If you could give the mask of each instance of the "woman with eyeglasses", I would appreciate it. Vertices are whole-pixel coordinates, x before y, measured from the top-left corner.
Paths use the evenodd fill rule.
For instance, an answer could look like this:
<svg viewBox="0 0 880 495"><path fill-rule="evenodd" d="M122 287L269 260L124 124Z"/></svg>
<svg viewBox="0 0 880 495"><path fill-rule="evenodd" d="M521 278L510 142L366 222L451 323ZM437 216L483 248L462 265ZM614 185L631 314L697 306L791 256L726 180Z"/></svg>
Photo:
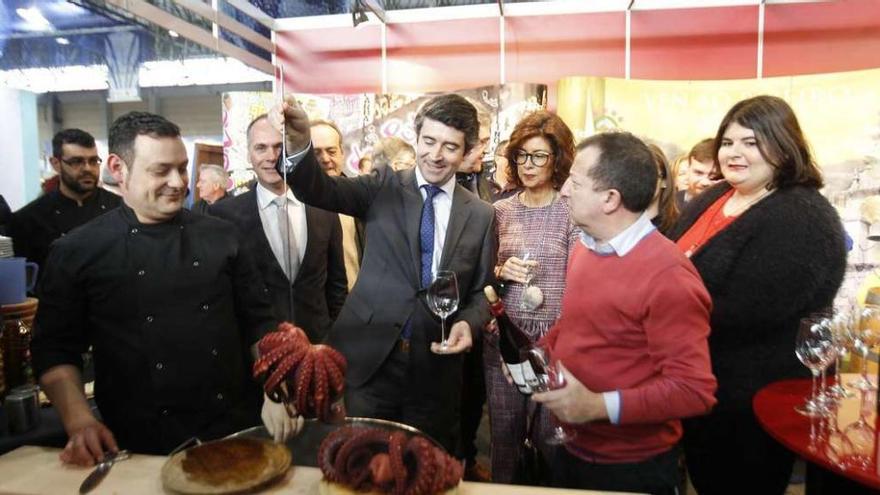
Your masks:
<svg viewBox="0 0 880 495"><path fill-rule="evenodd" d="M508 180L522 192L495 203L499 250L495 274L506 288L502 298L506 312L514 323L535 341L543 337L559 315L565 283L565 275L570 249L578 239L566 203L560 200L558 191L568 177L574 156L574 138L572 132L558 116L546 111L538 111L524 117L513 130L507 146ZM484 361L492 440L491 449L492 477L495 482L508 483L516 481L516 464L524 437L529 413L535 405L506 380L501 369L497 333L486 332L484 346ZM538 410L532 442L542 447L552 428L549 415Z"/></svg>

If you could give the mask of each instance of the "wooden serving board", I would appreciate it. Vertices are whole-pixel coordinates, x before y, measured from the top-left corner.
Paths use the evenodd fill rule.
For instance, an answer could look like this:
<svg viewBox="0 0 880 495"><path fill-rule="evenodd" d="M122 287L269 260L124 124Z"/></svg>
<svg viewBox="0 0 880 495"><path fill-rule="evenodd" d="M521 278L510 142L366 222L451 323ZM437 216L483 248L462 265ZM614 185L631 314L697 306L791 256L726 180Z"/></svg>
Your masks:
<svg viewBox="0 0 880 495"><path fill-rule="evenodd" d="M267 440L247 437L239 437L219 440L205 443L174 454L164 464L161 471L162 485L171 492L189 495L221 495L248 492L264 486L281 477L290 468L292 460L290 450L284 445Z"/></svg>

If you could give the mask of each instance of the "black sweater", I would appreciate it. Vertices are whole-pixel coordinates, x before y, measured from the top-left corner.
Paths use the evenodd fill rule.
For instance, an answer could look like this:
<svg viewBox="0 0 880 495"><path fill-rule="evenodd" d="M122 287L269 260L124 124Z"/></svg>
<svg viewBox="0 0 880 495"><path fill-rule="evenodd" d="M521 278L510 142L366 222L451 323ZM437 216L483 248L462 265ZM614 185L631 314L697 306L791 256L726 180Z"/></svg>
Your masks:
<svg viewBox="0 0 880 495"><path fill-rule="evenodd" d="M750 409L753 395L765 385L780 379L806 375L806 370L796 359L794 348L800 318L830 305L842 281L846 264L846 251L842 224L834 208L813 188L795 186L779 190L752 206L731 224L708 241L691 259L701 275L713 301L709 342L713 368L719 384L716 411ZM692 200L668 236L673 240L679 239L709 206L731 188L723 181Z"/></svg>

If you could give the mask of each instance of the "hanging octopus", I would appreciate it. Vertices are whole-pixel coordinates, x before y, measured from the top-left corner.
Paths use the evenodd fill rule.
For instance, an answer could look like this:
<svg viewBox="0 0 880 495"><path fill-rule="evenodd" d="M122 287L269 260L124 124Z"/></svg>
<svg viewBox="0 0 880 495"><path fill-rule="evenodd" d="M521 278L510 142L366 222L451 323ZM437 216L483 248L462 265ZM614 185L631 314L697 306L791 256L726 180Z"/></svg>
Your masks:
<svg viewBox="0 0 880 495"><path fill-rule="evenodd" d="M326 481L341 484L359 492L375 491L400 495L435 495L450 490L459 484L463 473L463 465L423 436L409 436L401 431L391 432L380 428L346 427L337 430L326 437L319 447L318 464Z"/></svg>
<svg viewBox="0 0 880 495"><path fill-rule="evenodd" d="M340 411L346 365L346 360L337 350L325 345L312 345L303 330L287 322L279 324L277 331L265 335L258 343L259 359L254 363L253 376L264 381L264 389L268 397L275 402L280 402L295 408L296 413L306 418L317 418L323 421L336 421L344 417L344 412Z"/></svg>

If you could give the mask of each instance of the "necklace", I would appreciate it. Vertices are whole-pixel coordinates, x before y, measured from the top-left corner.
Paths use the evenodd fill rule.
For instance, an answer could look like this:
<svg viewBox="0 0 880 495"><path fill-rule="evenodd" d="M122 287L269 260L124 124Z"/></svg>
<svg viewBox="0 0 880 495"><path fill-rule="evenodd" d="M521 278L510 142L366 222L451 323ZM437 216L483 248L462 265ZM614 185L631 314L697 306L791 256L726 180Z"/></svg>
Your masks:
<svg viewBox="0 0 880 495"><path fill-rule="evenodd" d="M724 214L723 210L733 196L736 190L732 190L724 194L703 213L700 218L708 217L708 219L702 226L702 231L697 237L693 238L684 254L689 258L710 239L716 234L725 228L749 208L753 205L773 192L776 189L769 189L746 203L736 208L729 214Z"/></svg>
<svg viewBox="0 0 880 495"><path fill-rule="evenodd" d="M527 280L523 288L520 307L525 310L530 311L535 311L542 306L544 298L542 290L536 285L530 285L537 274L537 266L534 273L530 269ZM536 256L533 258L531 252L524 247L523 261L527 261L531 259L539 260L542 256L546 235L541 235L541 238ZM548 223L549 217L557 198L557 193L554 189L552 196L548 205L544 206L546 210L541 226L545 228ZM524 237L520 240L524 243L526 239Z"/></svg>

